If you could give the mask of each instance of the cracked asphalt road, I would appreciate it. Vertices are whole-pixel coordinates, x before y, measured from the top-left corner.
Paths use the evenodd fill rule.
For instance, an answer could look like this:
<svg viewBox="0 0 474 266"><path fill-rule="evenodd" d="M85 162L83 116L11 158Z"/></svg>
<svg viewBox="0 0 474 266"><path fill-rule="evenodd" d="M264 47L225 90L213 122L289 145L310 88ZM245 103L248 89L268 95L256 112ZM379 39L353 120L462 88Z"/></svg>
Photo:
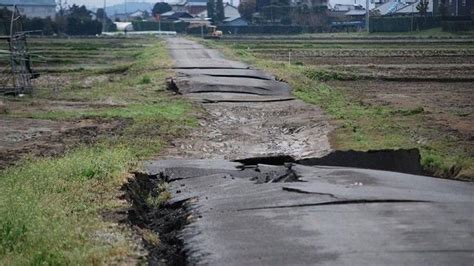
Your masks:
<svg viewBox="0 0 474 266"><path fill-rule="evenodd" d="M284 154L300 158L325 155L330 149L326 136L330 128L320 110L296 100L290 99L278 102L263 102L264 99L291 98L290 88L258 70L254 70L241 63L224 59L218 52L181 38L173 38L167 41L176 66L178 87L185 96L201 102L209 115L201 121L203 127L186 140L177 140L168 158L163 158L145 163L147 171L150 175L161 174L168 178L174 201L189 200L191 221L182 232L188 264L213 265L311 265L320 264L345 265L471 265L474 260L474 184L391 172L338 167L291 165L246 165L228 160L267 155ZM299 178L295 182L275 182L290 174ZM268 88L271 92L259 93L261 88ZM259 76L256 80L241 75ZM214 80L211 75L221 75ZM233 73L241 77L232 77Z"/></svg>
<svg viewBox="0 0 474 266"><path fill-rule="evenodd" d="M185 139L178 139L173 142L175 149L170 149L166 152L167 158L180 158L237 159L273 155L290 155L297 159L327 155L331 150L327 135L332 129L323 113L318 107L305 104L301 101L293 98L291 94L291 88L285 83L277 81L274 77L262 71L254 69L240 62L225 59L220 53L212 49L208 49L194 42L181 38L169 38L168 46L175 63L176 76L175 81L176 85L183 96L202 103L207 115L199 121L201 127Z"/></svg>

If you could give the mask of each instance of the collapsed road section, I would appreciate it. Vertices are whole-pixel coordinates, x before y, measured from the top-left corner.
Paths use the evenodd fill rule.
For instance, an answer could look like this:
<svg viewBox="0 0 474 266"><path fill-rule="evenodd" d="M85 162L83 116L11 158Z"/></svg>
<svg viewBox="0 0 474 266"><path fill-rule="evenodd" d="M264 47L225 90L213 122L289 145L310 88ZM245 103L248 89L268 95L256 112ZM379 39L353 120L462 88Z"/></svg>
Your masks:
<svg viewBox="0 0 474 266"><path fill-rule="evenodd" d="M220 265L309 265L319 264L346 265L471 265L474 255L474 226L473 217L474 209L473 184L391 172L334 167L292 165L290 174L298 178L282 179L289 176L289 165L249 165L223 160L179 160L154 161L147 163L146 168L150 176L167 176L172 199L169 204L188 202L187 209L192 220L180 232L187 264Z"/></svg>
<svg viewBox="0 0 474 266"><path fill-rule="evenodd" d="M342 167L340 165L368 167L415 173L420 171L418 162L411 162L412 158L420 159L417 151L408 151L368 153L362 161L358 152L332 153L327 136L331 129L324 114L317 107L308 105L292 97L290 88L272 76L239 62L227 60L216 51L181 38L169 38L168 45L175 62L176 77L170 81L170 88L188 98L201 103L206 115L200 119L201 126L184 139L177 139L164 155L145 164L145 173L136 177L130 184L129 197L134 206L128 215L131 223L156 233L159 239L155 241L145 241L150 252L149 260L150 264L231 265L307 265L323 264L346 265L471 265L474 258L474 184L393 172ZM159 208L150 205L149 195L160 197L156 181L165 183L170 200L160 204ZM404 154L409 164L400 168L392 154ZM316 166L329 163L334 166Z"/></svg>

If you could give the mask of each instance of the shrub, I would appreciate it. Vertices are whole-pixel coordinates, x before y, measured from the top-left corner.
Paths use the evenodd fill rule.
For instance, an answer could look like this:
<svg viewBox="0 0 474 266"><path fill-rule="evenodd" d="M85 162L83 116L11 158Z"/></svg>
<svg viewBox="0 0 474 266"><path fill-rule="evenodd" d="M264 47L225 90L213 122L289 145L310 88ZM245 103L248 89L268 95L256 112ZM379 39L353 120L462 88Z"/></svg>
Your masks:
<svg viewBox="0 0 474 266"><path fill-rule="evenodd" d="M474 30L474 25L473 21L443 21L441 25L442 25L442 29L443 31L452 32L458 32Z"/></svg>
<svg viewBox="0 0 474 266"><path fill-rule="evenodd" d="M378 17L371 17L370 20L370 32L407 32L412 30L424 30L439 27L441 23L441 17Z"/></svg>
<svg viewBox="0 0 474 266"><path fill-rule="evenodd" d="M219 30L221 30L225 33L240 34L298 34L303 33L304 27L300 26L290 25L251 25L249 26L218 26Z"/></svg>
<svg viewBox="0 0 474 266"><path fill-rule="evenodd" d="M160 27L159 22L153 21L134 21L132 22L134 30L139 31L156 31L160 29ZM189 25L189 23L184 22L180 22L176 23L167 21L163 21L162 23L161 21L161 30L164 31L175 31L179 33L182 33L186 31L186 29Z"/></svg>

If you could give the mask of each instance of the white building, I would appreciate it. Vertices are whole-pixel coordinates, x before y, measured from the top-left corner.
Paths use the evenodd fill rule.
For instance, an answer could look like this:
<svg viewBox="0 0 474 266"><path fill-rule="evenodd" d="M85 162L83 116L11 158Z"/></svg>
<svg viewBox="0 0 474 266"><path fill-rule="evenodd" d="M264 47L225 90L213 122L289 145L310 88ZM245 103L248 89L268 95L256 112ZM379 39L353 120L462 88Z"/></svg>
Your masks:
<svg viewBox="0 0 474 266"><path fill-rule="evenodd" d="M11 10L13 9L13 5L16 5L21 14L27 17L32 18L36 17L41 18L45 18L50 17L54 19L56 15L56 4L55 0L0 0L0 8L7 8Z"/></svg>

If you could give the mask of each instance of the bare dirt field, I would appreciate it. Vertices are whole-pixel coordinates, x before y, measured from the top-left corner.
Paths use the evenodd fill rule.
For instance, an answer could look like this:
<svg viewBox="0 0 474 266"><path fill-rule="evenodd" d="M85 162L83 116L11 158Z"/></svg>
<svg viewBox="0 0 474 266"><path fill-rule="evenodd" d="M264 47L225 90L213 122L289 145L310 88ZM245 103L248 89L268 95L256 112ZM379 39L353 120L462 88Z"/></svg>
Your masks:
<svg viewBox="0 0 474 266"><path fill-rule="evenodd" d="M114 84L119 90L128 69L145 47L150 46L150 41L141 39L132 42L126 39L75 39L31 38L28 43L32 54L34 70L40 73L40 77L33 80L35 90L33 95L24 97L2 96L0 110L0 170L5 168L28 156L48 156L62 154L71 148L94 143L100 138L120 135L124 128L132 124L129 119L110 117L96 117L97 113L106 112L112 109L119 109L127 106L127 101L117 96L117 92L110 89L108 84Z"/></svg>

